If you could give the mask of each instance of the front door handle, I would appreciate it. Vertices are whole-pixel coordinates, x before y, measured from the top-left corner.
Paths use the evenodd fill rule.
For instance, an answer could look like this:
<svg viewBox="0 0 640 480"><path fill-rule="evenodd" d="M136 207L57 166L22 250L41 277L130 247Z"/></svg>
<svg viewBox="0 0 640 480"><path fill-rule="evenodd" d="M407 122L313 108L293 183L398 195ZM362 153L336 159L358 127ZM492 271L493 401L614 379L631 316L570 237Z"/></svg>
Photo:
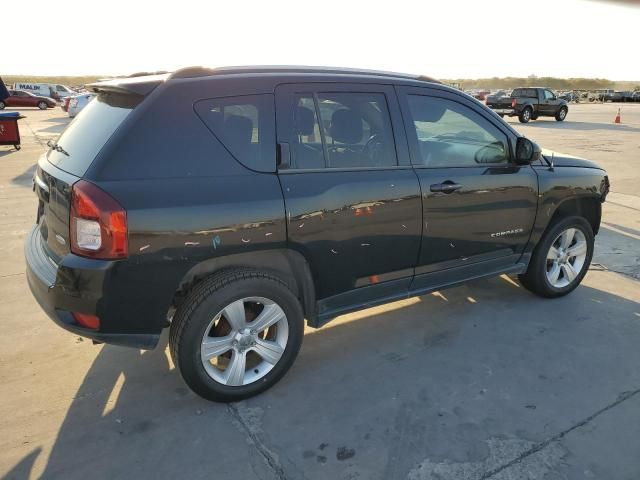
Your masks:
<svg viewBox="0 0 640 480"><path fill-rule="evenodd" d="M462 185L449 181L438 184L434 184L430 185L430 191L433 192L451 193L461 188Z"/></svg>

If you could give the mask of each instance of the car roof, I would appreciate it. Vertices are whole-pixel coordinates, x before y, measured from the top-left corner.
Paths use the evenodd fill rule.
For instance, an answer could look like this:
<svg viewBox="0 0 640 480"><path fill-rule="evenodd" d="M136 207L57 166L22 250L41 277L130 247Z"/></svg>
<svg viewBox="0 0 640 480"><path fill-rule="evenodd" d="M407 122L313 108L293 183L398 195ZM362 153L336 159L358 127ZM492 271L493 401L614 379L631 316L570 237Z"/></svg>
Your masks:
<svg viewBox="0 0 640 480"><path fill-rule="evenodd" d="M362 79L369 79L407 81L423 83L442 84L429 76L373 70L334 67L302 66L233 66L229 67L206 68L202 67L189 67L178 70L172 73L130 77L113 79L86 85L88 89L95 92L108 91L145 95L162 83L174 80L182 80L193 81L226 77L239 75L244 77L279 76L286 77L297 76L304 77L305 81L324 80L331 76L344 81L346 77Z"/></svg>
<svg viewBox="0 0 640 480"><path fill-rule="evenodd" d="M235 66L211 68L197 67L189 67L178 70L172 73L169 78L191 78L220 75L255 74L273 73L278 74L286 74L290 73L299 74L332 74L362 76L370 76L389 77L441 83L429 76L376 70L348 68L344 67L308 66L274 65L272 66Z"/></svg>

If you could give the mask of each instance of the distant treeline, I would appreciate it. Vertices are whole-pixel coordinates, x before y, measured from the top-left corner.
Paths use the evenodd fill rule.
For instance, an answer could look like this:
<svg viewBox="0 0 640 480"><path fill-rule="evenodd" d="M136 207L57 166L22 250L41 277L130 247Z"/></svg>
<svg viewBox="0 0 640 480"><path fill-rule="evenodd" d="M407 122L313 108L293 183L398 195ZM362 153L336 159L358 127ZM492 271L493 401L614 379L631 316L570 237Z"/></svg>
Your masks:
<svg viewBox="0 0 640 480"><path fill-rule="evenodd" d="M557 90L569 90L573 89L580 90L610 89L633 90L640 87L640 81L612 81L607 79L595 78L567 78L545 77L508 77L498 78L498 77L478 79L464 79L442 80L447 83L457 83L464 89L484 88L493 89L512 89L517 87L536 86L548 87Z"/></svg>
<svg viewBox="0 0 640 480"><path fill-rule="evenodd" d="M7 84L12 84L17 82L28 83L50 83L61 84L69 86L78 86L95 82L103 78L109 78L109 76L45 76L1 75L3 81Z"/></svg>

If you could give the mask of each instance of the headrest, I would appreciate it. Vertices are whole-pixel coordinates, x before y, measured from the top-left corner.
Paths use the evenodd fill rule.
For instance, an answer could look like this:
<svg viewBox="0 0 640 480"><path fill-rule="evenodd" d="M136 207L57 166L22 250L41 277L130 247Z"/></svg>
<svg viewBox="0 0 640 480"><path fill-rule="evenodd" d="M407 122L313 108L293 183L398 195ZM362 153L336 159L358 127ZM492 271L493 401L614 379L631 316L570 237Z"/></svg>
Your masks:
<svg viewBox="0 0 640 480"><path fill-rule="evenodd" d="M238 115L229 115L225 120L224 129L226 137L233 139L234 142L241 143L250 144L251 142L253 131L253 124L250 118Z"/></svg>
<svg viewBox="0 0 640 480"><path fill-rule="evenodd" d="M298 106L295 111L295 130L298 135L313 135L314 131L315 121L315 117L314 112L310 108Z"/></svg>
<svg viewBox="0 0 640 480"><path fill-rule="evenodd" d="M445 113L446 109L443 101L431 101L426 103L427 107L428 108L424 108L424 103L421 107L415 108L410 104L411 113L414 121L419 122L430 122L430 123L439 121Z"/></svg>
<svg viewBox="0 0 640 480"><path fill-rule="evenodd" d="M336 141L342 143L358 143L363 138L363 131L362 118L350 109L341 109L335 111L332 116L330 130L333 141Z"/></svg>

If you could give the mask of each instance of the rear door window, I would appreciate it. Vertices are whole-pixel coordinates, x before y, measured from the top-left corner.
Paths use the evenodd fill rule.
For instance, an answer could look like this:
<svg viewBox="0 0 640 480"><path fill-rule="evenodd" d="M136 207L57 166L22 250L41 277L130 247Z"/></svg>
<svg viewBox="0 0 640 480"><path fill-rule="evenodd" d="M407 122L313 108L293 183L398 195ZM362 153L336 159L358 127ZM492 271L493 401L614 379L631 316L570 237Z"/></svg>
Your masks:
<svg viewBox="0 0 640 480"><path fill-rule="evenodd" d="M246 167L259 171L275 171L275 119L273 94L251 95L203 100L195 104L196 113L209 129L235 158Z"/></svg>
<svg viewBox="0 0 640 480"><path fill-rule="evenodd" d="M102 93L93 101L88 104L82 111L67 127L55 143L55 148L50 149L47 156L48 161L59 168L71 174L79 177L83 176L103 146L119 126L140 101L144 97L109 93Z"/></svg>
<svg viewBox="0 0 640 480"><path fill-rule="evenodd" d="M289 133L292 150L292 159L291 168L307 169L326 168L377 168L394 166L398 165L390 116L385 95L381 93L369 92L318 92L318 93L299 94L294 97L293 131Z"/></svg>

